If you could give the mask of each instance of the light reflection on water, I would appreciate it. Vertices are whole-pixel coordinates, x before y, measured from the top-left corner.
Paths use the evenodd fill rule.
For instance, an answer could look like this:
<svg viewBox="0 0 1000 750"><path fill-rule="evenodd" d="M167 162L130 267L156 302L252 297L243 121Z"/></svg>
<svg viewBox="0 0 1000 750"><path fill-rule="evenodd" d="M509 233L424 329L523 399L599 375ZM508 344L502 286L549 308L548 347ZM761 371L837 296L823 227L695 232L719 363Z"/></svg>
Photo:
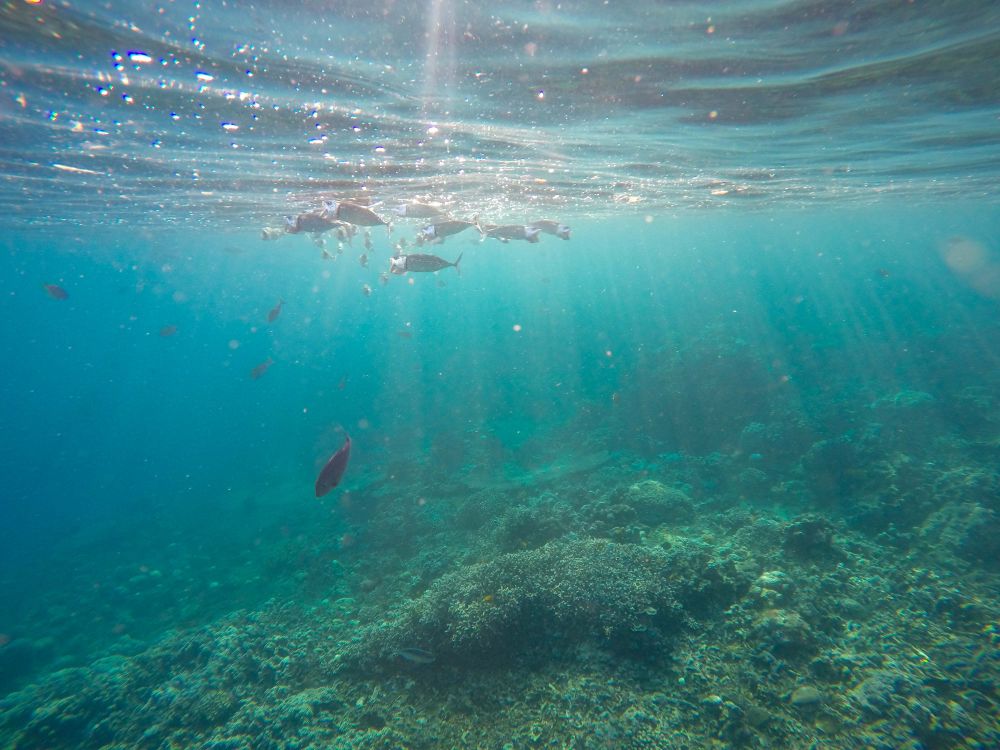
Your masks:
<svg viewBox="0 0 1000 750"><path fill-rule="evenodd" d="M451 195L468 209L517 218L531 205L587 214L700 206L740 206L865 200L884 192L927 198L992 195L996 172L997 66L988 64L1000 47L1000 8L989 1L933 4L749 2L707 12L699 4L505 3L500 7L436 0L366 4L324 3L140 7L122 3L83 5L8 3L0 11L3 87L0 157L10 180L1 205L9 223L70 220L99 211L104 219L133 221L156 209L160 221L243 225L364 188L392 201L415 195Z"/></svg>

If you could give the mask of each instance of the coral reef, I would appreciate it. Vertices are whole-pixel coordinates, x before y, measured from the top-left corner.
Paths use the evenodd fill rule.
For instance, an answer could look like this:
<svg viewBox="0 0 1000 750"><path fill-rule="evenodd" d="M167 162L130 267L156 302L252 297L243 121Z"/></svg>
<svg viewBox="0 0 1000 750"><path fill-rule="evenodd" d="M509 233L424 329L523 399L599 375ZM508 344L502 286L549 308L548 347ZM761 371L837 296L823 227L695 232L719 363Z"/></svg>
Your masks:
<svg viewBox="0 0 1000 750"><path fill-rule="evenodd" d="M439 661L474 664L488 657L507 660L532 649L550 652L572 642L591 638L615 650L654 658L668 635L682 626L689 615L685 602L702 612L711 598L721 607L732 593L734 584L698 571L714 563L704 551L688 547L665 550L597 540L552 542L538 549L509 554L444 575L418 598L369 628L343 654L341 664L365 668L376 662L399 661L399 654L412 646L431 652Z"/></svg>

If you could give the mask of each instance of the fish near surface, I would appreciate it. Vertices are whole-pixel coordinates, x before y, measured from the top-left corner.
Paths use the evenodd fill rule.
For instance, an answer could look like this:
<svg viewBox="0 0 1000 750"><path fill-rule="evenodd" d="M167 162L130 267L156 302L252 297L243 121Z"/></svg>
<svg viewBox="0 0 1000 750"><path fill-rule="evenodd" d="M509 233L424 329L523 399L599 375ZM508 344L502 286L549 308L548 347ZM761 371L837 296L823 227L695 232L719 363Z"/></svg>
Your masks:
<svg viewBox="0 0 1000 750"><path fill-rule="evenodd" d="M371 208L353 203L347 202L342 202L336 205L335 211L335 215L338 220L357 226L373 226L388 225L388 223L376 214ZM330 211L330 204L326 204L326 210Z"/></svg>
<svg viewBox="0 0 1000 750"><path fill-rule="evenodd" d="M539 235L542 229L529 225L497 225L484 227L485 235L492 238L505 242L512 240L522 240L532 243L538 243L540 240Z"/></svg>
<svg viewBox="0 0 1000 750"><path fill-rule="evenodd" d="M348 434L343 445L327 462L317 478L315 486L315 494L317 498L324 496L339 484L347 467L350 456L351 440Z"/></svg>
<svg viewBox="0 0 1000 750"><path fill-rule="evenodd" d="M304 212L294 217L290 216L285 216L286 222L285 231L292 234L305 233L319 234L330 230L338 226L339 222L327 215L326 211L314 211L312 212Z"/></svg>
<svg viewBox="0 0 1000 750"><path fill-rule="evenodd" d="M532 223L530 226L539 230L545 233L554 235L564 240L570 240L571 228L567 225L560 222L549 220L540 220Z"/></svg>
<svg viewBox="0 0 1000 750"><path fill-rule="evenodd" d="M483 231L478 222L478 216L471 221L455 220L449 220L433 223L426 226L422 229L419 237L425 241L442 240L447 237L457 234L470 228L475 228L483 235Z"/></svg>
<svg viewBox="0 0 1000 750"><path fill-rule="evenodd" d="M404 218L436 218L445 215L447 212L442 208L436 205L414 201L402 204L392 210L398 216Z"/></svg>
<svg viewBox="0 0 1000 750"><path fill-rule="evenodd" d="M461 252L455 262L450 262L437 256L428 254L412 254L398 256L390 259L390 271L394 274L400 275L409 272L435 272L453 266L460 273L459 264L462 258Z"/></svg>

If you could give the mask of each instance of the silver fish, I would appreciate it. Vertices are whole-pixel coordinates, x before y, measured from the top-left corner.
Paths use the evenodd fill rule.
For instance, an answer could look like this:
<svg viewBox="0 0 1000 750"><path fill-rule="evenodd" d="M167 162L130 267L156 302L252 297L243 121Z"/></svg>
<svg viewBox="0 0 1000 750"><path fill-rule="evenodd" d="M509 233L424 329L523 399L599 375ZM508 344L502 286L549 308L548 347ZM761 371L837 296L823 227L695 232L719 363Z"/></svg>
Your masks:
<svg viewBox="0 0 1000 750"><path fill-rule="evenodd" d="M339 222L327 215L326 211L313 211L299 214L295 217L289 216L285 216L285 232L295 234L303 232L318 234L328 231L338 226Z"/></svg>
<svg viewBox="0 0 1000 750"><path fill-rule="evenodd" d="M539 230L542 232L554 235L564 240L570 240L571 228L567 225L560 222L549 220L540 220L532 223L530 226Z"/></svg>
<svg viewBox="0 0 1000 750"><path fill-rule="evenodd" d="M504 242L511 240L522 240L532 243L538 243L540 240L539 235L542 229L529 225L489 225L483 228L486 236L497 239Z"/></svg>
<svg viewBox="0 0 1000 750"><path fill-rule="evenodd" d="M404 218L435 218L443 215L447 213L445 210L437 205L412 201L401 205L391 210L398 216Z"/></svg>
<svg viewBox="0 0 1000 750"><path fill-rule="evenodd" d="M400 275L409 272L435 272L453 265L460 274L459 264L463 254L459 254L455 262L450 262L437 256L428 254L401 255L390 259L390 271L394 274Z"/></svg>
<svg viewBox="0 0 1000 750"><path fill-rule="evenodd" d="M449 220L435 223L425 226L421 231L419 238L426 240L442 240L447 237L457 234L469 228L475 228L483 235L483 231L478 222L478 217L474 217L473 221Z"/></svg>
<svg viewBox="0 0 1000 750"><path fill-rule="evenodd" d="M432 652L416 647L407 647L399 650L394 654L396 657L415 664L429 664L435 661L436 657Z"/></svg>
<svg viewBox="0 0 1000 750"><path fill-rule="evenodd" d="M339 202L333 210L337 219L358 226L374 226L387 225L388 223L376 214L371 208L354 203L346 202ZM326 210L328 213L332 207L332 203L324 203Z"/></svg>

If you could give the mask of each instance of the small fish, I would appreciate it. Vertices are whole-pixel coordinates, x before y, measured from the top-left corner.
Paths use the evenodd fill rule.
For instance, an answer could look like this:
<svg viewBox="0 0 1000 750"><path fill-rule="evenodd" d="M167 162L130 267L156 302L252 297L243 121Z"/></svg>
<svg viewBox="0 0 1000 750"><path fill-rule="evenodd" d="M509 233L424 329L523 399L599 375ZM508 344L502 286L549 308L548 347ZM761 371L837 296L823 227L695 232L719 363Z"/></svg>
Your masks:
<svg viewBox="0 0 1000 750"><path fill-rule="evenodd" d="M285 232L295 234L304 232L308 233L319 234L335 228L340 224L336 220L328 216L325 211L313 211L299 214L295 217L285 216Z"/></svg>
<svg viewBox="0 0 1000 750"><path fill-rule="evenodd" d="M351 440L348 434L343 445L326 463L317 478L315 486L315 494L317 498L322 497L338 485L347 467L350 455Z"/></svg>
<svg viewBox="0 0 1000 750"><path fill-rule="evenodd" d="M278 303L270 310L267 316L268 323L272 323L279 317L284 303L283 299L279 299Z"/></svg>
<svg viewBox="0 0 1000 750"><path fill-rule="evenodd" d="M364 246L367 252L371 252L373 248L373 245L370 231L366 230L364 234Z"/></svg>
<svg viewBox="0 0 1000 750"><path fill-rule="evenodd" d="M414 201L405 203L391 210L401 218L435 218L446 214L446 211L438 205Z"/></svg>
<svg viewBox="0 0 1000 750"><path fill-rule="evenodd" d="M59 285L51 284L44 284L43 288L50 298L57 300L67 300L69 297L68 293Z"/></svg>
<svg viewBox="0 0 1000 750"><path fill-rule="evenodd" d="M450 262L437 256L428 254L415 254L403 255L390 259L390 272L399 275L409 272L435 272L453 266L460 273L459 263L462 257L461 252L455 262Z"/></svg>
<svg viewBox="0 0 1000 750"><path fill-rule="evenodd" d="M365 297L370 297L373 291L371 286L365 282L362 287L362 291Z"/></svg>
<svg viewBox="0 0 1000 750"><path fill-rule="evenodd" d="M361 267L366 268L368 267L368 257L366 253L362 253L358 259Z"/></svg>
<svg viewBox="0 0 1000 750"><path fill-rule="evenodd" d="M890 271L884 268L879 268L876 272L881 278L886 279L890 277L891 275Z"/></svg>
<svg viewBox="0 0 1000 750"><path fill-rule="evenodd" d="M160 329L159 334L162 337L166 338L172 336L176 333L178 329L176 325L165 325Z"/></svg>
<svg viewBox="0 0 1000 750"><path fill-rule="evenodd" d="M401 330L396 333L401 338L409 340L413 338L413 332L406 330Z"/></svg>
<svg viewBox="0 0 1000 750"><path fill-rule="evenodd" d="M350 202L341 202L337 204L327 201L324 205L326 212L332 211L338 220L357 226L380 226L389 224L379 216L369 207Z"/></svg>
<svg viewBox="0 0 1000 750"><path fill-rule="evenodd" d="M250 377L255 380L260 378L269 368L270 366L274 364L274 360L268 357L265 361L259 364L252 369L250 373Z"/></svg>
<svg viewBox="0 0 1000 750"><path fill-rule="evenodd" d="M429 664L435 661L436 657L433 653L427 650L416 647L406 647L395 652L394 656L411 663L416 664Z"/></svg>
<svg viewBox="0 0 1000 750"><path fill-rule="evenodd" d="M379 276L379 281L383 286L388 284L390 278L388 273L382 272Z"/></svg>
<svg viewBox="0 0 1000 750"><path fill-rule="evenodd" d="M262 229L261 238L265 241L271 241L279 239L285 234L288 233L286 228L282 227L265 227Z"/></svg>
<svg viewBox="0 0 1000 750"><path fill-rule="evenodd" d="M567 225L560 222L549 220L541 220L532 222L531 227L536 228L545 233L554 235L564 240L570 240L571 228Z"/></svg>
<svg viewBox="0 0 1000 750"><path fill-rule="evenodd" d="M539 235L542 229L528 225L491 225L483 228L486 236L505 242L512 240L522 240L532 243L538 243L540 240Z"/></svg>
<svg viewBox="0 0 1000 750"><path fill-rule="evenodd" d="M322 251L322 258L325 260L330 260L335 258L336 257L331 254L324 248Z"/></svg>
<svg viewBox="0 0 1000 750"><path fill-rule="evenodd" d="M472 221L450 220L429 224L423 228L418 236L418 240L427 241L442 240L447 237L457 234L469 228L475 228L482 235L483 231L478 222L478 217L474 217Z"/></svg>
<svg viewBox="0 0 1000 750"><path fill-rule="evenodd" d="M339 381L337 387L338 390L342 391L346 388L347 380L347 375L343 375Z"/></svg>
<svg viewBox="0 0 1000 750"><path fill-rule="evenodd" d="M357 235L358 227L349 223L342 223L337 233L338 237L341 243L347 242L346 243L353 246L353 238Z"/></svg>

